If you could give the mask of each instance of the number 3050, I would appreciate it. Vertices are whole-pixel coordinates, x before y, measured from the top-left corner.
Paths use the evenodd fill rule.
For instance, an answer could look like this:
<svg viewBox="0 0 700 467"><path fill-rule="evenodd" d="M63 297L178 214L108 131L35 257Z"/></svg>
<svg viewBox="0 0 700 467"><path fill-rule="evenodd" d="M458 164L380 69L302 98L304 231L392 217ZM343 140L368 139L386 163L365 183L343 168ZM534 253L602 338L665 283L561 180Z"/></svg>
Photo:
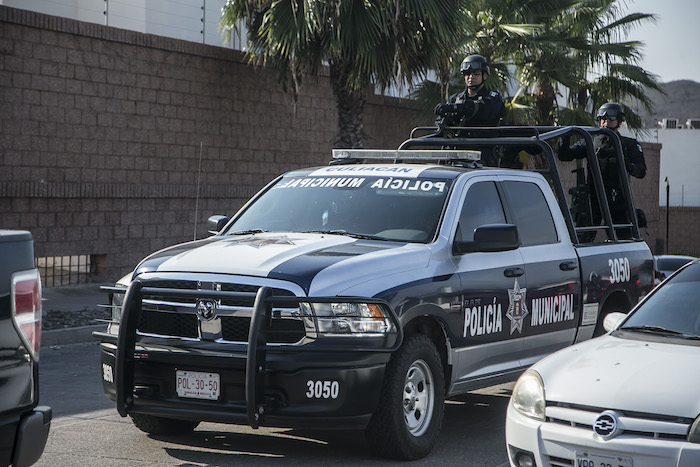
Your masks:
<svg viewBox="0 0 700 467"><path fill-rule="evenodd" d="M321 398L328 399L328 398L335 399L338 397L339 391L339 383L336 381L316 381L310 380L306 382L307 388L306 397L312 399L312 398L321 399Z"/></svg>

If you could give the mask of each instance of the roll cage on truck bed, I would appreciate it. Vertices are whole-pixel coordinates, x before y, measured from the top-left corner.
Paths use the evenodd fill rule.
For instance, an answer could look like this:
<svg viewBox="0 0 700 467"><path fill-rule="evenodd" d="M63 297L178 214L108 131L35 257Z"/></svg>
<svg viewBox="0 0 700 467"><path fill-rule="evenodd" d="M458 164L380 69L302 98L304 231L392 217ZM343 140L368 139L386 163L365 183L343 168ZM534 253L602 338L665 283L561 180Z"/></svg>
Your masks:
<svg viewBox="0 0 700 467"><path fill-rule="evenodd" d="M547 179L556 196L574 243L590 243L579 240L587 233L603 231L607 234L607 243L621 240L618 236L619 229L632 229L632 239L641 240L640 227L625 165L620 139L613 131L606 128L572 126L560 127L547 127L543 126L525 127L439 127L417 127L413 129L408 140L404 141L397 150L397 160L401 159L398 155L410 149L427 148L476 149L494 148L501 153L491 158L491 165L482 159L481 166L509 168L519 168L540 173ZM599 163L593 141L595 135L607 136L613 145L620 184L628 211L628 223L613 223ZM571 173L576 175L574 179L570 177L563 178L559 175L567 165L557 159L558 143L563 140L566 145L569 136L584 139L586 151L586 161L577 161ZM590 225L591 213L591 200L587 177L591 177L597 198L600 202L602 225ZM523 150L530 156L536 156L531 166L525 168L522 163L514 165L504 155L509 152L513 155L518 149ZM460 163L446 158L444 163ZM571 207L565 193L570 193ZM432 132L422 136L415 136L423 132Z"/></svg>
<svg viewBox="0 0 700 467"><path fill-rule="evenodd" d="M316 295L305 293L302 288L283 289L267 278L254 281L248 277L235 284L221 284L215 275L200 271L193 273L196 290L165 280L150 268L145 261L134 272L127 285L102 288L110 294L114 316L106 332L93 333L101 342L104 392L114 400L120 416L142 415L140 428L151 433L193 429L200 420L259 426L306 426L303 413L291 411L280 416L274 409L286 406L295 394L275 394L265 390L273 375L282 369L302 373L275 377L274 383L303 385L308 379L317 381L316 387L310 387L311 399L326 399L339 391L328 376L305 377L303 371L309 368L316 371L339 362L349 365L354 354L366 368L383 367L378 373L368 370L358 377L366 387L381 387L384 367L401 346L405 332L400 317L387 300L374 296ZM599 164L594 150L593 135L602 134L611 137L616 151L622 189L631 215L635 210L619 138L611 131L603 128L559 127L439 128L418 126L397 150L334 150L331 165L362 164L372 161L397 164L422 161L435 165L480 169L484 167L518 168L542 174L552 188L573 244L577 246L587 246L579 238L587 233L602 231L607 234L604 244L641 241L637 216L629 215L630 223L614 224L607 201ZM225 339L227 351L215 346L216 340L188 338L182 343L171 336L158 340L153 334L138 332L141 315L164 303L189 300L201 322L200 335L222 333L203 323L207 305L245 308L250 310L249 321L240 339ZM339 303L348 307L363 306L375 311L362 323L361 339L323 339L319 326L320 318L312 312L299 318L303 338L287 337L298 331L281 325L292 309L311 309L316 305ZM187 400L188 407L177 406L180 400L170 382L138 383L137 375L144 381L146 372L165 381L174 369L183 368L203 368L222 379L215 382L223 386L225 379L238 381L226 389L228 398L215 407L208 401ZM390 457L413 459L426 456L435 438L423 441L418 438L434 428L418 423L414 426L407 422L410 435L419 441L407 448L388 445L397 441L385 440ZM559 140L571 136L582 138L587 146L586 171L581 162L558 163L555 152ZM345 429L369 427L380 444L384 441L382 430L375 430L367 417L343 417L343 412L332 415ZM590 225L590 199L584 171L592 178L603 219L602 225ZM345 404L378 404L379 394L356 391L360 394L343 395ZM210 233L223 232L229 220L220 215L209 219ZM287 355L301 350L289 342L302 343L307 356L303 366ZM317 415L310 423L320 422L325 409L320 403L305 408ZM559 175L566 164L577 164L570 174ZM631 232L631 238L617 238L621 228ZM180 284L187 282L184 271L177 276ZM155 398L159 391L170 395ZM177 352L167 351L171 347L182 349ZM242 274L233 272L238 281Z"/></svg>

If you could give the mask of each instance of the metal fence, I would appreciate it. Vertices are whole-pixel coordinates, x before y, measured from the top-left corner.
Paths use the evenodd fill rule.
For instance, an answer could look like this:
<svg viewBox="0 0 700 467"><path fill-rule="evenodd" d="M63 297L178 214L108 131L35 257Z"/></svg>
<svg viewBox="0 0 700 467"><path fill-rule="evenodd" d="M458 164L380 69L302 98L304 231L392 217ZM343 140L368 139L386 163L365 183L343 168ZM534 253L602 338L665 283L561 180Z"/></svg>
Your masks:
<svg viewBox="0 0 700 467"><path fill-rule="evenodd" d="M43 287L48 287L86 283L90 282L91 278L95 273L95 259L93 255L73 255L69 256L60 256L40 257L36 258L37 266L40 273Z"/></svg>

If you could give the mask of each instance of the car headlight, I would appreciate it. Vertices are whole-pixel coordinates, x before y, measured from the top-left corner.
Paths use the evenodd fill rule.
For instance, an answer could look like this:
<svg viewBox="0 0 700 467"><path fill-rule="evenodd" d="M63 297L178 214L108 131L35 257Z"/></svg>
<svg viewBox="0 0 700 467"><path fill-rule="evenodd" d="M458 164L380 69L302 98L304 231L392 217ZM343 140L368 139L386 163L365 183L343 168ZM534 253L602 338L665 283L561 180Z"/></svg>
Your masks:
<svg viewBox="0 0 700 467"><path fill-rule="evenodd" d="M303 315L314 318L320 335L349 335L386 334L392 331L392 325L381 305L366 303L313 303L301 302L300 308Z"/></svg>
<svg viewBox="0 0 700 467"><path fill-rule="evenodd" d="M695 420L691 427L689 431L688 438L687 438L689 442L694 443L700 443L700 416L698 416Z"/></svg>
<svg viewBox="0 0 700 467"><path fill-rule="evenodd" d="M527 370L517 381L512 394L511 401L515 409L522 414L531 418L543 421L545 420L545 391L543 382L541 376L535 370Z"/></svg>

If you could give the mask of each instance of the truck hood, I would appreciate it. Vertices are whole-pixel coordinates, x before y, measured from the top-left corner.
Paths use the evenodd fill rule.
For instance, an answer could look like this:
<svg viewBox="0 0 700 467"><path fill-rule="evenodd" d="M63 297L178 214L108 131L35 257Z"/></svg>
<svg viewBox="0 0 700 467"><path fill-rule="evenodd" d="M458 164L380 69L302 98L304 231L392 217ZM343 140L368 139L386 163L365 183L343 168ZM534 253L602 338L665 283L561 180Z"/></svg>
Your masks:
<svg viewBox="0 0 700 467"><path fill-rule="evenodd" d="M398 273L427 267L431 250L424 244L362 240L340 235L296 233L262 233L250 235L218 237L177 245L157 252L144 259L135 270L135 275L145 272L175 272L214 273L263 277L291 281L302 287L308 295L312 290L316 294L336 294L359 283ZM333 290L326 290L333 283Z"/></svg>
<svg viewBox="0 0 700 467"><path fill-rule="evenodd" d="M700 399L697 395L697 389L700 385L700 347L692 344L664 343L628 339L606 335L560 351L541 361L533 367L543 378L547 400L611 409L694 418L700 414Z"/></svg>

